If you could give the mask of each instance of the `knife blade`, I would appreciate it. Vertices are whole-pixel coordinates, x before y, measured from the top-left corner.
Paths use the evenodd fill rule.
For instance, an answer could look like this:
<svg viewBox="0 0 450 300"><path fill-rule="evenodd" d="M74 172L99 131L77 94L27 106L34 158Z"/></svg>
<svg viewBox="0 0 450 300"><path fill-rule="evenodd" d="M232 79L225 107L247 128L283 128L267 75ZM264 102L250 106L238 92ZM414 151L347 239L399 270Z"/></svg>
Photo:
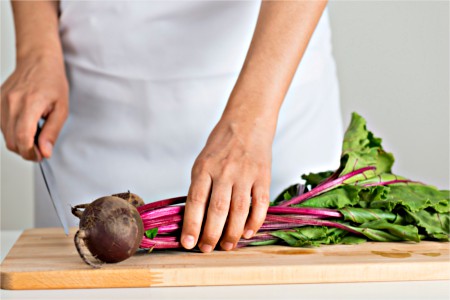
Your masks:
<svg viewBox="0 0 450 300"><path fill-rule="evenodd" d="M50 165L47 159L43 158L39 162L39 167L42 175L53 206L59 219L67 237L69 234L69 228L68 223L64 209L61 201L57 192L55 178ZM41 130L41 122L39 122L37 127L37 131L35 136L34 143L39 150L38 142L38 138L40 134Z"/></svg>

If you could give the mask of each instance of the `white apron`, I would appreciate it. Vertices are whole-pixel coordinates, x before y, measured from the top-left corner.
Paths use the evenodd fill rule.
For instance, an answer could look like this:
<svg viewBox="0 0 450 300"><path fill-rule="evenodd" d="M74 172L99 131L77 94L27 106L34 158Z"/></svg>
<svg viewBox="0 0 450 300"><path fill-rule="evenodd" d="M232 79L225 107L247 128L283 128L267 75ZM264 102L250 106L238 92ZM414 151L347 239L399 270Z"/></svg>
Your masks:
<svg viewBox="0 0 450 300"><path fill-rule="evenodd" d="M146 202L187 194L190 181L190 171L196 157L203 147L209 134L219 119L244 61L257 19L260 3L247 1L163 1L159 2L151 1L61 1L60 32L70 86L70 115L55 146L53 156L50 161L57 180L59 194L66 205L71 225L77 225L77 219L70 216L70 205L89 202L101 196L130 190L142 196ZM274 144L271 193L272 198L288 185L298 181L301 173L336 168L339 162L342 128L335 66L331 51L328 15L325 10L297 72L281 110ZM35 171L36 227L57 226L58 222L40 174Z"/></svg>

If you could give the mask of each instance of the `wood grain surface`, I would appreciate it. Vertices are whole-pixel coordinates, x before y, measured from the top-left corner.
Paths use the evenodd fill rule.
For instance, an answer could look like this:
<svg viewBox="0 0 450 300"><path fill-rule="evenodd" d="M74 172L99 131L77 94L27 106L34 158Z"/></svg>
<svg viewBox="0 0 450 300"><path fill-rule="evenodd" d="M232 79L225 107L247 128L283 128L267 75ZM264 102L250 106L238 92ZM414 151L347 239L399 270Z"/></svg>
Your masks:
<svg viewBox="0 0 450 300"><path fill-rule="evenodd" d="M189 251L155 251L150 254L142 252L121 263L104 265L101 269L93 269L82 262L75 249L73 238L76 229L72 228L69 237L65 236L61 228L39 228L24 231L1 265L1 289L52 289L175 286L241 285L254 284L316 283L425 280L449 280L450 276L449 243L428 242L414 243L381 243L369 242L359 245L337 245L314 248L295 248L280 246L249 247L227 252L218 250L208 254Z"/></svg>

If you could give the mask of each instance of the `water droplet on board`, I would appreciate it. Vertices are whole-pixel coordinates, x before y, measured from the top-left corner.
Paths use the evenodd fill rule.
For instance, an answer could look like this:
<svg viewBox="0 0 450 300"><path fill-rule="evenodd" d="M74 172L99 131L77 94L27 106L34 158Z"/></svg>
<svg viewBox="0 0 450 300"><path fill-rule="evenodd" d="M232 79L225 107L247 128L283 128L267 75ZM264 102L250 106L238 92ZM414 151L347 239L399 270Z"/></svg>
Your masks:
<svg viewBox="0 0 450 300"><path fill-rule="evenodd" d="M441 255L441 253L417 253L419 254L432 257L436 257Z"/></svg>
<svg viewBox="0 0 450 300"><path fill-rule="evenodd" d="M406 258L411 256L411 254L410 253L402 252L392 252L374 251L370 251L374 254L379 255L384 257L393 258Z"/></svg>
<svg viewBox="0 0 450 300"><path fill-rule="evenodd" d="M314 250L298 249L290 249L284 250L277 250L263 251L263 252L271 254L284 255L293 255L310 254L314 254L315 252Z"/></svg>

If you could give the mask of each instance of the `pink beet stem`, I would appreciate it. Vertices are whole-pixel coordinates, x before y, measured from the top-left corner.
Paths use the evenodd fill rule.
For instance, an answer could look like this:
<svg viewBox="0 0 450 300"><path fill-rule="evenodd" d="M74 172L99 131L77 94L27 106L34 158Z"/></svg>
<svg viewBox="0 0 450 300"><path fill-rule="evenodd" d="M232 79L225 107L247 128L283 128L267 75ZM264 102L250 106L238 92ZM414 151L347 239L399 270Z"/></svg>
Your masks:
<svg viewBox="0 0 450 300"><path fill-rule="evenodd" d="M278 206L285 207L303 202L310 198L311 198L339 186L341 184L346 180L354 176L358 175L367 171L377 169L370 165L369 167L365 167L354 171L344 175L338 178L315 187L315 188L310 191L303 194L297 197L295 197L289 200L282 201Z"/></svg>
<svg viewBox="0 0 450 300"><path fill-rule="evenodd" d="M141 242L141 243L139 247L144 249L148 248L161 249L171 249L180 248L181 246L180 242L176 241L168 240L170 241L154 238L156 239L149 239L146 237L144 237Z"/></svg>
<svg viewBox="0 0 450 300"><path fill-rule="evenodd" d="M415 181L404 179L406 180L401 179L397 179L395 180L386 181L382 181L371 183L364 184L361 186L368 187L375 186L388 185L400 183L420 183Z"/></svg>
<svg viewBox="0 0 450 300"><path fill-rule="evenodd" d="M148 211L143 211L140 215L143 220L148 219L146 220L154 219L166 216L174 215L179 214L184 211L184 206L168 206L170 207L159 208Z"/></svg>
<svg viewBox="0 0 450 300"><path fill-rule="evenodd" d="M180 215L175 215L171 216L167 216L156 219L147 220L143 220L144 228L153 228L157 227L162 226L179 223L180 222L182 221L182 216Z"/></svg>
<svg viewBox="0 0 450 300"><path fill-rule="evenodd" d="M263 224L260 228L260 230L277 230L289 228L294 228L303 226L307 226L305 225L300 225L296 223L274 223L270 224Z"/></svg>
<svg viewBox="0 0 450 300"><path fill-rule="evenodd" d="M335 227L360 235L360 233L340 223L330 221L317 219L300 219L290 218L282 216L272 215L266 215L266 220L276 221L280 222L297 224L302 225L322 226Z"/></svg>
<svg viewBox="0 0 450 300"><path fill-rule="evenodd" d="M158 201L146 204L137 208L138 212L141 213L145 211L151 210L162 207L165 207L176 204L185 203L187 197L185 196L180 196L182 197L177 197Z"/></svg>
<svg viewBox="0 0 450 300"><path fill-rule="evenodd" d="M273 214L295 214L308 215L322 217L330 217L341 218L342 214L338 211L333 209L319 208L297 207L285 207L273 206L269 208L267 212Z"/></svg>
<svg viewBox="0 0 450 300"><path fill-rule="evenodd" d="M182 228L181 227L180 224L176 223L178 224L173 224L161 226L158 227L158 235L161 234L172 233L177 231ZM148 230L153 228L148 227L150 228L144 228L144 230Z"/></svg>

